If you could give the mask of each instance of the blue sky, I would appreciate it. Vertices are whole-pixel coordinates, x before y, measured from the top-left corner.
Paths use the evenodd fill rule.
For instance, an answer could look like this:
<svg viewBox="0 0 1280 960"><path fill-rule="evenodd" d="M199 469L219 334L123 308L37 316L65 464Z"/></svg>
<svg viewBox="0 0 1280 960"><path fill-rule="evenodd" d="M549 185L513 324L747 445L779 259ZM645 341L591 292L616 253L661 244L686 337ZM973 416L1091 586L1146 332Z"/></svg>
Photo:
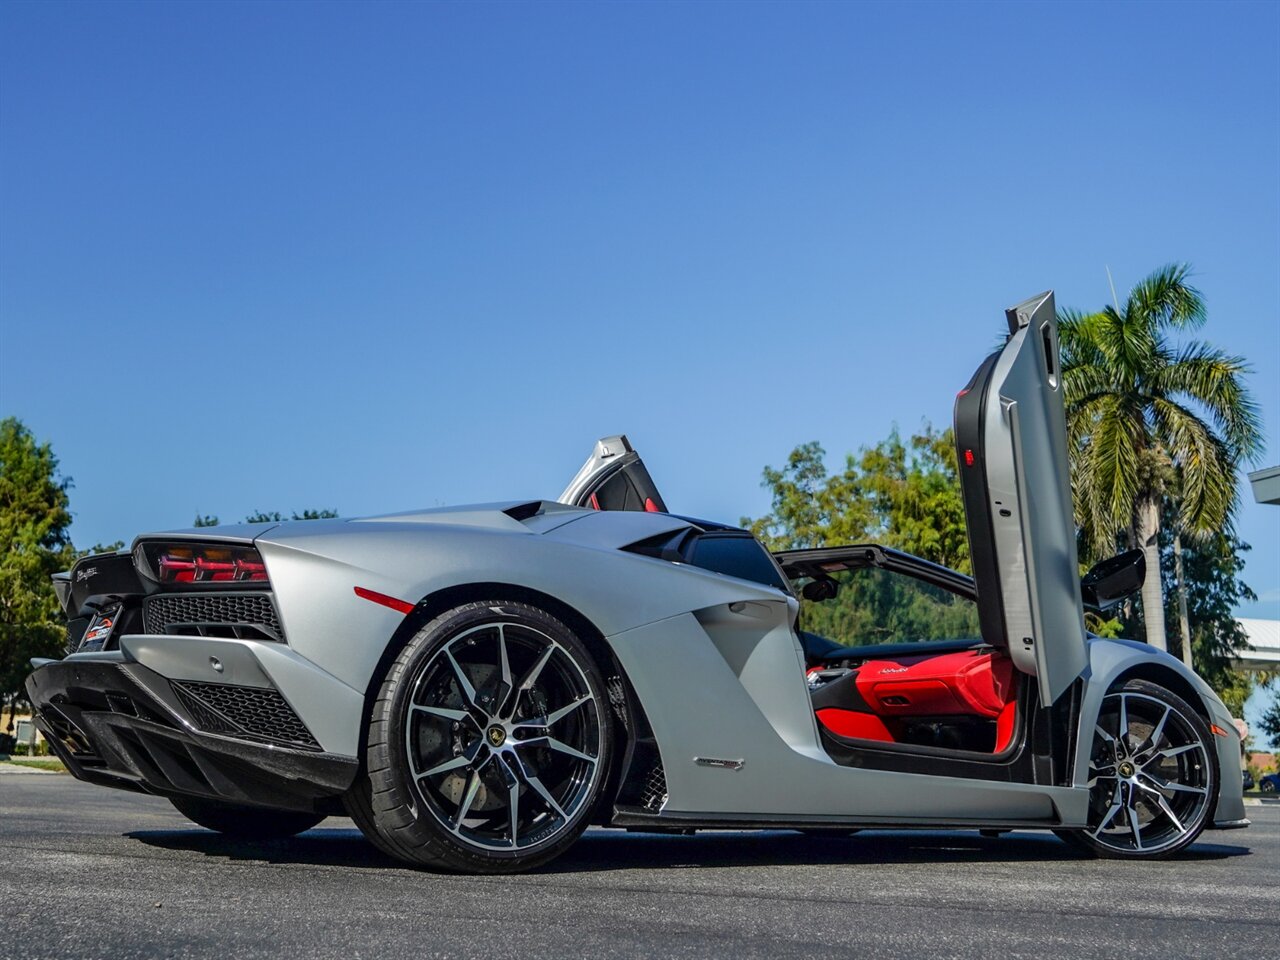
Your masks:
<svg viewBox="0 0 1280 960"><path fill-rule="evenodd" d="M74 537L81 546L190 522L197 511L235 519L253 510L333 507L351 515L439 504L557 494L600 434L629 432L675 510L731 520L768 509L759 473L804 440L821 440L833 461L890 431L949 422L952 398L997 337L1003 306L1050 286L1064 305L1093 309L1108 300L1107 265L1121 290L1166 261L1191 261L1211 312L1205 337L1251 361L1272 463L1280 461L1280 14L1277 4L362 4L7 4L0 8L0 415L17 415L53 444L74 484ZM1246 578L1264 599L1244 613L1280 617L1280 509L1255 506L1247 493L1239 529L1253 545Z"/></svg>

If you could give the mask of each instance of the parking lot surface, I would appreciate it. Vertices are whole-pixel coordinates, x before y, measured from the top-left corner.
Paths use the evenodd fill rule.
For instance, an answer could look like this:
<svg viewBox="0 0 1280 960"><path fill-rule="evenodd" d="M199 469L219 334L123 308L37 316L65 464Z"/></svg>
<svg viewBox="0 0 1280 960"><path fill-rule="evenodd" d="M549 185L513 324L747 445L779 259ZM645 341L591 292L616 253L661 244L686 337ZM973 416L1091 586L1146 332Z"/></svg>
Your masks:
<svg viewBox="0 0 1280 960"><path fill-rule="evenodd" d="M1177 860L1140 864L1082 859L1050 834L1019 832L992 839L965 832L869 832L848 838L815 838L787 832L658 836L594 829L565 856L540 873L510 877L459 877L414 871L387 859L366 843L348 820L334 818L296 839L255 845L228 840L189 824L166 801L83 785L65 775L18 774L0 777L0 957L220 957L478 958L599 957L1001 957L1255 957L1273 955L1280 936L1280 805L1249 806L1252 829L1209 833Z"/></svg>

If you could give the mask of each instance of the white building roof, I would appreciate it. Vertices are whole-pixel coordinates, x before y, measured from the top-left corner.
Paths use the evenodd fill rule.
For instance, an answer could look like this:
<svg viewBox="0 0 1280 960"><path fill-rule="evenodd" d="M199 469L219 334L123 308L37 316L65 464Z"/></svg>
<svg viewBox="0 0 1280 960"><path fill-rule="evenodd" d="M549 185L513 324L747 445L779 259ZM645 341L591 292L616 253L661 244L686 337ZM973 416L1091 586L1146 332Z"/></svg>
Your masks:
<svg viewBox="0 0 1280 960"><path fill-rule="evenodd" d="M1249 618L1238 618L1237 623L1242 627L1248 638L1250 649L1240 651L1236 657L1238 665L1244 669L1267 670L1280 669L1280 620Z"/></svg>

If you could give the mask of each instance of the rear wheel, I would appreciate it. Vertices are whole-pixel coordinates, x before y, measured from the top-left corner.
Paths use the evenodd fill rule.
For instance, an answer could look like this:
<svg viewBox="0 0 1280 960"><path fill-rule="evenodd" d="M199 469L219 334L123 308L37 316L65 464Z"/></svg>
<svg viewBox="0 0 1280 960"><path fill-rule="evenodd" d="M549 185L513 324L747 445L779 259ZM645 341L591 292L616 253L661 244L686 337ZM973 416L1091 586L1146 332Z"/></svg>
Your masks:
<svg viewBox="0 0 1280 960"><path fill-rule="evenodd" d="M169 798L174 807L187 818L202 827L236 838L262 840L291 837L315 826L325 819L325 815L232 804L192 797Z"/></svg>
<svg viewBox="0 0 1280 960"><path fill-rule="evenodd" d="M371 713L366 752L367 780L356 784L345 799L354 820L380 849L403 860L440 869L482 873L515 872L544 864L565 850L580 834L607 778L612 732L608 699L600 673L584 644L560 620L531 605L496 600L459 606L428 623L407 645L389 671Z"/></svg>
<svg viewBox="0 0 1280 960"><path fill-rule="evenodd" d="M1191 844L1205 827L1219 787L1210 733L1203 719L1186 702L1162 686L1134 679L1106 694L1094 732L1089 763L1090 809L1087 829L1059 832L1059 836L1078 847L1099 856L1115 858L1156 858L1170 855Z"/></svg>

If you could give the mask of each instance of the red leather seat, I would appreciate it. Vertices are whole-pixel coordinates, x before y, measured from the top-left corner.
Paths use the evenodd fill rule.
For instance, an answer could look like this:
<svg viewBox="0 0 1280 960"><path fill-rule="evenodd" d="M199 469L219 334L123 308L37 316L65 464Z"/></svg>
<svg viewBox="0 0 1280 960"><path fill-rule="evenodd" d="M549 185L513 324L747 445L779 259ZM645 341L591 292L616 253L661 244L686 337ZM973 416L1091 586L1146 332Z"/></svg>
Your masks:
<svg viewBox="0 0 1280 960"><path fill-rule="evenodd" d="M854 710L828 706L816 712L824 727L841 736L892 742L896 739L893 729L895 719L972 716L996 719L995 753L1003 750L1012 739L1016 706L1017 677L1011 660L1002 652L984 649L869 660L858 668L854 679L859 701Z"/></svg>

